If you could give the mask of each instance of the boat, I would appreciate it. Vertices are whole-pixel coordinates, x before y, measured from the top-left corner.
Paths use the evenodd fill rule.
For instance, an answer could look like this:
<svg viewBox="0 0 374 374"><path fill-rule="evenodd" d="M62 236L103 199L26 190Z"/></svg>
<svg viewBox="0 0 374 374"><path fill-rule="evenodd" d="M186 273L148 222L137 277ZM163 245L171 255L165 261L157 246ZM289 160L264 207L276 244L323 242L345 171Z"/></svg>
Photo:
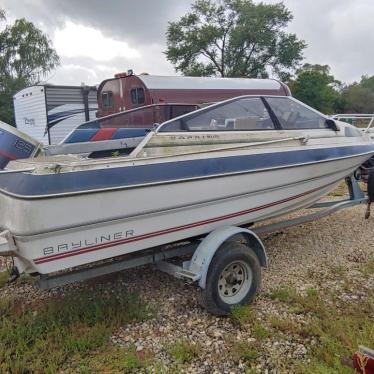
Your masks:
<svg viewBox="0 0 374 374"><path fill-rule="evenodd" d="M349 124L333 120L291 97L246 95L213 104L165 122L148 133L130 154L92 159L78 155L50 155L41 148L29 158L11 160L0 174L0 238L8 250L0 252L14 257L17 268L28 273L48 274L118 257L194 237L200 237L222 226L243 226L310 206L329 192L374 154L374 143L369 136Z"/></svg>

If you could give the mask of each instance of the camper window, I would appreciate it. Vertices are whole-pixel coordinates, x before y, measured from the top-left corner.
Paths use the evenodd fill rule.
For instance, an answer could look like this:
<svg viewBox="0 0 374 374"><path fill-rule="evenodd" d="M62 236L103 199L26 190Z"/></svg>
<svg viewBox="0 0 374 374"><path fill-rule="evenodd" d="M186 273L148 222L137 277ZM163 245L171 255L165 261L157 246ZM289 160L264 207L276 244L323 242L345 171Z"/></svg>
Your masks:
<svg viewBox="0 0 374 374"><path fill-rule="evenodd" d="M139 105L144 104L145 100L144 88L135 88L133 90L132 88L130 92L131 100L132 104L137 105Z"/></svg>
<svg viewBox="0 0 374 374"><path fill-rule="evenodd" d="M113 92L111 91L106 91L102 93L102 103L104 108L109 108L113 107L114 102L113 101Z"/></svg>

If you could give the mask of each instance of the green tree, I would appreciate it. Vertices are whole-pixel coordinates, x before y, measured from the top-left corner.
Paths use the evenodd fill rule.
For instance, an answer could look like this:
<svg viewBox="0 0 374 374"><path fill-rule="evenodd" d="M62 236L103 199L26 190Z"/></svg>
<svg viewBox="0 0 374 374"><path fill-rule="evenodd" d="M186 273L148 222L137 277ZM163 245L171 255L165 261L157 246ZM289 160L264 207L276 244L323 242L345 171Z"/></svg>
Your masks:
<svg viewBox="0 0 374 374"><path fill-rule="evenodd" d="M341 84L339 81L335 80L334 76L330 74L330 69L328 65L308 64L304 64L302 68L297 71L297 75L295 79L288 82L288 84L294 97L322 112L331 114L335 112L340 108L341 104L340 88Z"/></svg>
<svg viewBox="0 0 374 374"><path fill-rule="evenodd" d="M362 76L360 82L356 82L344 88L342 93L343 109L344 113L374 113L374 76L370 77L366 76Z"/></svg>
<svg viewBox="0 0 374 374"><path fill-rule="evenodd" d="M185 75L235 77L249 77L258 78L267 77L271 72L282 79L291 75L302 59L302 52L306 45L304 41L298 39L295 34L285 32L286 27L293 17L290 11L281 3L273 4L255 3L251 0L197 0L192 6L192 10L176 22L169 23L167 34L167 46L166 55L168 60L175 66L176 70L181 72Z"/></svg>
<svg viewBox="0 0 374 374"><path fill-rule="evenodd" d="M0 120L14 124L12 96L19 90L29 85L36 84L50 72L59 64L59 58L56 52L51 46L51 42L47 36L30 22L24 19L19 19L12 25L7 25L4 30L0 32ZM5 20L5 12L0 9L0 19Z"/></svg>

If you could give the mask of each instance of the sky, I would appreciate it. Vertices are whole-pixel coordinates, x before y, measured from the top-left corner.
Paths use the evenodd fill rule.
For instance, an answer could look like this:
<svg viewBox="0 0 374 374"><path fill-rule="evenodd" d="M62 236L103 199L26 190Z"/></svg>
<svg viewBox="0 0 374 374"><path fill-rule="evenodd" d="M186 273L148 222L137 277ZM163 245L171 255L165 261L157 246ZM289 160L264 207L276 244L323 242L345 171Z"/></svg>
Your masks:
<svg viewBox="0 0 374 374"><path fill-rule="evenodd" d="M173 67L167 60L163 52L166 48L165 35L169 21L176 21L190 9L190 0L53 0L0 0L0 8L4 8L9 22L23 17L32 22L49 35L61 60L61 65L48 78L49 83L72 85L89 84L97 84L119 72L131 69L137 74L145 72L157 75L177 75ZM374 0L283 0L284 4L293 14L294 18L288 29L306 42L308 46L304 52L305 62L329 65L335 78L347 83L359 80L363 74L374 75ZM280 0L264 0L265 3L276 3Z"/></svg>

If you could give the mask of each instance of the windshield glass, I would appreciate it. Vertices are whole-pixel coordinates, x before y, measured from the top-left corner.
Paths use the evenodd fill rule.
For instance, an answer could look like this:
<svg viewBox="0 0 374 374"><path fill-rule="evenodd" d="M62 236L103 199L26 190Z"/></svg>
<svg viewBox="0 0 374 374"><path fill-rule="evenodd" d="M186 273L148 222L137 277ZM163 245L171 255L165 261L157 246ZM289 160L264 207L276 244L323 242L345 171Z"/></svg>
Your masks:
<svg viewBox="0 0 374 374"><path fill-rule="evenodd" d="M271 109L274 113L278 119L282 128L287 129L318 129L327 128L326 118L317 112L312 110L298 102L288 98L278 97L267 97L266 100L270 106Z"/></svg>
<svg viewBox="0 0 374 374"><path fill-rule="evenodd" d="M162 132L195 131L221 131L250 130L263 130L274 129L274 125L265 106L261 98L257 97L245 97L211 108L207 108L197 113L193 113L165 124L158 130Z"/></svg>

